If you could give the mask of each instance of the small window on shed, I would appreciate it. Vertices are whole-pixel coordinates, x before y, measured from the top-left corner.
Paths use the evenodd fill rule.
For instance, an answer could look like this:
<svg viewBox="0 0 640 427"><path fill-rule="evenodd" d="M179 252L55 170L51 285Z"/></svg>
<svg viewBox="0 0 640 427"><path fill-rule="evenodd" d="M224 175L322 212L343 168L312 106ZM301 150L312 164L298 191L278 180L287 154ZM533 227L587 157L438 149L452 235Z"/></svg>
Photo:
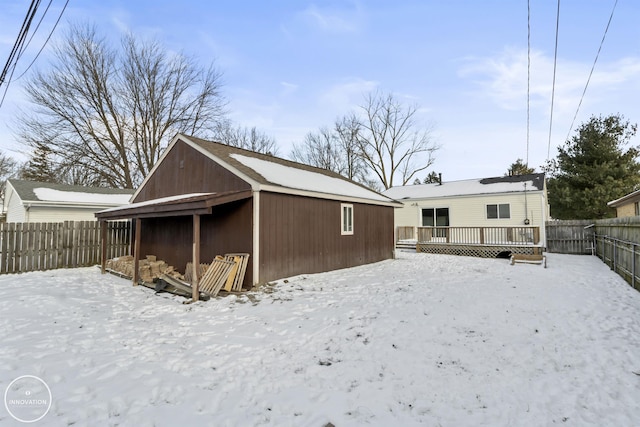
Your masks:
<svg viewBox="0 0 640 427"><path fill-rule="evenodd" d="M487 219L506 219L510 218L510 204L486 204L487 212Z"/></svg>
<svg viewBox="0 0 640 427"><path fill-rule="evenodd" d="M342 226L341 235L353 235L353 205L349 204L341 204L341 222Z"/></svg>

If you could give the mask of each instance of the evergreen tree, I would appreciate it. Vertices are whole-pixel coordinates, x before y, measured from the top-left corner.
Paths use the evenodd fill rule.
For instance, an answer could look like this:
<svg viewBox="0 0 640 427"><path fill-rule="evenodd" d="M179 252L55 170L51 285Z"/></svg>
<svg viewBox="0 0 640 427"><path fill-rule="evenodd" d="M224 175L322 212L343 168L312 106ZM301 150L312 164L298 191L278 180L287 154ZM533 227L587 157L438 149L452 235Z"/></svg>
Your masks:
<svg viewBox="0 0 640 427"><path fill-rule="evenodd" d="M21 173L21 177L26 180L42 182L56 183L60 181L57 178L50 160L51 150L46 145L39 143L35 149L31 157L23 167Z"/></svg>
<svg viewBox="0 0 640 427"><path fill-rule="evenodd" d="M504 176L519 175L524 175L531 174L535 173L535 168L530 167L526 164L525 164L521 158L517 158L516 162L512 163L507 172Z"/></svg>
<svg viewBox="0 0 640 427"><path fill-rule="evenodd" d="M619 114L606 117L593 117L579 128L575 136L558 149L557 158L549 162L546 169L550 176L548 187L551 216L558 219L597 219L615 216L615 211L607 206L607 202L614 200L638 189L640 182L640 165L637 161L639 153L638 147L633 146L625 149L631 138L635 135L637 126L626 121Z"/></svg>
<svg viewBox="0 0 640 427"><path fill-rule="evenodd" d="M431 171L424 180L423 183L426 184L432 184L439 183L439 174L434 171Z"/></svg>

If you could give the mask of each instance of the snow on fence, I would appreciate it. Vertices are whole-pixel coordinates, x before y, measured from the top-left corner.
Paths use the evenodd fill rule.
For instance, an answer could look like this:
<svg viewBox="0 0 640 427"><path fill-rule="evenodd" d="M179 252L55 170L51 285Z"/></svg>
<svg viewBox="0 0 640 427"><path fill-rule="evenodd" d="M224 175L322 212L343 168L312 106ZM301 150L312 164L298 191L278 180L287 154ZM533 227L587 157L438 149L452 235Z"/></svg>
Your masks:
<svg viewBox="0 0 640 427"><path fill-rule="evenodd" d="M100 225L98 221L67 221L59 223L6 223L0 224L0 274L89 266L100 263ZM131 225L129 221L107 222L107 258L112 258L128 254L131 237Z"/></svg>

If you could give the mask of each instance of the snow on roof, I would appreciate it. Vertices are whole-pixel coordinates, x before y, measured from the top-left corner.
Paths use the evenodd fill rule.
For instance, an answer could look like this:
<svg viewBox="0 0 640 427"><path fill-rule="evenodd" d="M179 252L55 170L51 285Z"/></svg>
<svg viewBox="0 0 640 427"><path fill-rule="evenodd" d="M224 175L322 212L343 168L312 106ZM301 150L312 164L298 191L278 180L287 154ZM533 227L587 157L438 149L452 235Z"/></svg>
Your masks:
<svg viewBox="0 0 640 427"><path fill-rule="evenodd" d="M199 197L206 196L210 196L216 193L190 193L186 194L176 195L147 200L145 201L128 204L125 206L111 208L101 211L101 213L108 212L113 212L126 209L132 209L145 206L153 205L157 205L164 204L172 202L177 202Z"/></svg>
<svg viewBox="0 0 640 427"><path fill-rule="evenodd" d="M485 194L524 192L526 183L527 191L538 191L543 189L544 174L533 174L513 177L503 177L465 180L440 183L412 185L393 187L383 192L386 196L396 200L409 199L438 198L442 197L463 196Z"/></svg>
<svg viewBox="0 0 640 427"><path fill-rule="evenodd" d="M313 172L276 163L235 153L230 156L247 167L253 170L271 183L285 187L308 191L381 201L390 202L389 198L344 179L336 178Z"/></svg>
<svg viewBox="0 0 640 427"><path fill-rule="evenodd" d="M82 192L64 191L43 187L37 187L33 189L33 191L39 201L75 203L106 205L123 205L128 203L131 194L110 194L88 193Z"/></svg>

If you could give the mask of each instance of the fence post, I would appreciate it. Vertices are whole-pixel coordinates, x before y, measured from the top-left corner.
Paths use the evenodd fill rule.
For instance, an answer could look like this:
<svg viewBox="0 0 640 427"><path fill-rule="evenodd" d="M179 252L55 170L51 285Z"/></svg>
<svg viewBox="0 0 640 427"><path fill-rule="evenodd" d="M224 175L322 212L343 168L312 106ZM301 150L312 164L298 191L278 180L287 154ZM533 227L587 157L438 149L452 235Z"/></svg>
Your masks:
<svg viewBox="0 0 640 427"><path fill-rule="evenodd" d="M617 263L616 265L617 259L617 239L614 239L613 242L613 256L612 261L613 271L616 272L617 272Z"/></svg>
<svg viewBox="0 0 640 427"><path fill-rule="evenodd" d="M632 286L635 290L635 279L636 275L635 274L636 266L636 262L635 257L636 259L636 252L635 247L636 249L636 244L634 243L632 243Z"/></svg>

